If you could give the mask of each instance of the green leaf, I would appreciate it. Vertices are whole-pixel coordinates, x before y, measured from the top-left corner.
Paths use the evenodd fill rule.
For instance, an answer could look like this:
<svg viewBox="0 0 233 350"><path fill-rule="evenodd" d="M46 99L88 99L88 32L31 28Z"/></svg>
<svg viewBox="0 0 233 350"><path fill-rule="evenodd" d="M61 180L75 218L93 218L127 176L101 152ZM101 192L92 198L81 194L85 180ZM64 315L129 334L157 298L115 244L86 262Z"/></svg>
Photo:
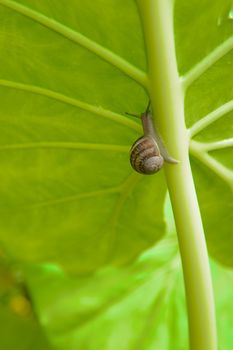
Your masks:
<svg viewBox="0 0 233 350"><path fill-rule="evenodd" d="M33 312L31 302L29 299L29 292L26 293L26 285L22 283L22 273L19 273L19 270L8 261L2 251L0 249L0 323L1 325L0 330L1 348L5 350L19 349L22 350L29 350L33 349L38 350L52 350L40 325L37 321Z"/></svg>
<svg viewBox="0 0 233 350"><path fill-rule="evenodd" d="M28 281L37 313L50 338L56 349L65 350L80 348L88 350L108 349L106 350L167 349L184 350L188 348L186 311L181 267L176 240L172 236L168 236L155 247L144 253L128 268L106 268L97 272L89 277L75 279L71 278L59 271L52 273L44 267L31 268L28 272ZM218 265L212 263L212 271L215 290L219 338L219 349L231 349L233 345L232 327L233 323L232 300L233 294L232 289L227 287L233 282L233 272L222 268Z"/></svg>
<svg viewBox="0 0 233 350"><path fill-rule="evenodd" d="M0 159L1 164L0 213L0 239L12 257L22 261L58 263L73 271L83 273L95 270L108 263L121 264L130 262L141 252L159 240L164 235L164 222L162 212L166 189L162 173L150 178L133 174L128 157L130 146L141 133L141 127L137 121L124 115L125 111L139 113L145 109L148 99L147 65L142 31L136 3L131 0L109 1L105 0L69 1L69 7L66 1L0 0L0 39L1 57L0 74L1 122ZM206 0L202 2L177 0L175 4L175 34L178 65L185 94L186 123L193 138L190 144L196 186L203 215L208 246L212 255L224 264L232 265L232 205L233 162L229 152L232 142L230 130L232 126L232 96L233 88L231 76L233 37L233 24L230 16L232 9L230 0L225 2ZM215 141L223 142L220 151L216 151ZM200 128L199 121L205 121ZM211 189L205 188L209 182Z"/></svg>
<svg viewBox="0 0 233 350"><path fill-rule="evenodd" d="M224 1L218 0L214 2L207 0L201 2L197 1L188 2L182 0L176 1L175 14L175 27L178 65L186 91L185 104L186 124L189 128L192 139L190 147L192 166L209 251L211 255L222 263L232 266L233 262L232 246L233 230L233 200L232 196L233 186L233 159L232 155L233 145L232 133L233 129L233 80L231 79L233 59L233 22L231 18L232 10L232 1Z"/></svg>
<svg viewBox="0 0 233 350"><path fill-rule="evenodd" d="M135 119L124 115L125 111L138 113L144 109L148 101L143 88L134 79L144 79L145 59L141 29L135 3L131 1L121 1L127 16L119 16L119 2L99 1L70 1L68 7L66 1L52 2L45 1L0 1L0 44L1 50L0 83L1 105L0 118L2 126L0 152L1 171L0 238L11 255L22 261L58 263L72 271L87 272L107 263L121 264L129 262L142 251L161 238L164 233L163 204L166 191L163 175L147 178L134 173L129 164L129 152L131 145L141 133L141 127ZM134 77L129 77L118 69L118 65Z"/></svg>
<svg viewBox="0 0 233 350"><path fill-rule="evenodd" d="M32 319L24 318L14 314L6 308L1 306L0 309L0 320L1 326L0 331L1 343L1 347L5 350L19 349L22 350L32 350L30 349L39 350L52 350L52 347L48 343L40 327L36 321Z"/></svg>

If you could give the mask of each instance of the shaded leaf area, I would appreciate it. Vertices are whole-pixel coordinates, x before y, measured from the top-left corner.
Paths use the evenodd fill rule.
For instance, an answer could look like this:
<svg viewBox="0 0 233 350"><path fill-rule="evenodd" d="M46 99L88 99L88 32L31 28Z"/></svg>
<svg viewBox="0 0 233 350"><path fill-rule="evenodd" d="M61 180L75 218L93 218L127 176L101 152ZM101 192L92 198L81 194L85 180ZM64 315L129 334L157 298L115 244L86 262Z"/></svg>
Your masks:
<svg viewBox="0 0 233 350"><path fill-rule="evenodd" d="M36 321L32 319L24 319L19 316L14 314L7 309L1 306L0 309L0 320L1 326L0 331L1 343L1 347L5 350L17 349L24 350L29 350L33 349L38 350L50 350L55 349L49 345L40 327Z"/></svg>
<svg viewBox="0 0 233 350"><path fill-rule="evenodd" d="M181 266L174 237L168 236L155 247L145 252L128 268L115 268L102 269L88 277L75 279L70 278L61 271L51 272L49 267L39 266L27 271L28 283L37 314L47 332L50 339L56 349L65 350L80 348L88 350L104 349L109 350L121 349L126 350L167 349L186 350L188 346L186 311ZM220 349L229 349L233 346L232 327L233 322L232 295L232 290L229 286L233 279L233 272L212 264L216 301Z"/></svg>
<svg viewBox="0 0 233 350"><path fill-rule="evenodd" d="M29 350L33 349L38 350L52 350L44 333L36 319L32 309L32 307L28 291L26 292L26 285L22 283L21 279L22 275L7 260L0 250L0 323L1 325L0 330L1 348L5 350L17 349L24 350Z"/></svg>
<svg viewBox="0 0 233 350"><path fill-rule="evenodd" d="M194 133L194 140L199 142L200 148L194 153L191 146L191 159L197 192L201 209L207 241L211 255L223 264L233 266L233 256L232 252L233 242L233 205L232 191L233 187L233 162L231 141L233 133L233 105L223 111L226 104L233 100L233 80L231 80L233 60L233 23L231 16L233 10L232 1L224 1L218 0L214 2L207 0L200 2L196 1L188 2L181 0L176 2L175 13L175 28L178 64L180 73L184 78L184 83L188 83L185 99L185 111L186 125L192 130L202 119L211 114L210 122ZM217 140L229 145L217 150L218 145L214 144ZM207 147L205 151L201 149L202 146ZM212 148L209 152L208 147Z"/></svg>
<svg viewBox="0 0 233 350"><path fill-rule="evenodd" d="M134 174L129 164L129 147L141 133L141 127L136 119L124 116L125 111L139 113L144 109L148 101L144 89L130 77L125 74L129 70L146 69L142 35L135 3L131 1L120 1L124 10L119 16L119 1L70 1L68 7L66 1L0 1L0 46L1 50L0 83L1 108L0 113L1 130L0 153L0 198L0 240L10 255L20 261L46 262L60 264L72 272L86 273L109 263L119 264L128 263L142 251L157 242L164 233L164 221L162 211L166 190L163 175L147 178ZM81 34L84 41L92 40L89 49L69 37L70 32L75 38ZM122 58L127 71L122 73L115 62ZM105 58L101 58L96 44L108 50Z"/></svg>

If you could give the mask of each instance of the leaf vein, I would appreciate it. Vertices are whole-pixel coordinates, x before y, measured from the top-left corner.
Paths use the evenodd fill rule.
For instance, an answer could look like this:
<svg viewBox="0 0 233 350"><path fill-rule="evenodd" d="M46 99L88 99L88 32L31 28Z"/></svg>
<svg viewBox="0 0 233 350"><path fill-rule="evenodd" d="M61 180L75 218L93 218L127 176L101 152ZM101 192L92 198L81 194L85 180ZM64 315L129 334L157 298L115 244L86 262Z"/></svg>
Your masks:
<svg viewBox="0 0 233 350"><path fill-rule="evenodd" d="M12 208L12 210L17 210L19 209L23 211L23 210L27 210L38 209L44 207L63 204L66 203L78 200L79 199L89 198L103 196L110 194L119 193L121 190L121 186L115 186L117 187L112 187L105 189L96 191L84 192L69 196L65 196L61 198L43 201L29 205L21 206L20 207Z"/></svg>
<svg viewBox="0 0 233 350"><path fill-rule="evenodd" d="M0 79L0 86L16 89L36 94L47 97L68 105L74 106L110 120L126 126L132 129L137 131L141 131L141 126L136 122L122 115L103 108L99 105L98 107L71 97L62 94L55 91L40 87L32 85L20 83L13 81L6 80Z"/></svg>
<svg viewBox="0 0 233 350"><path fill-rule="evenodd" d="M203 152L201 148L198 143L198 142L194 141L190 141L190 153L193 155L217 175L225 182L229 185L232 191L233 191L233 171L227 168L222 164L212 157L206 152Z"/></svg>
<svg viewBox="0 0 233 350"><path fill-rule="evenodd" d="M228 147L233 147L233 138L229 138L231 139L226 139L218 141L205 143L194 141L200 146L201 150L209 152L210 151L221 149L230 148Z"/></svg>
<svg viewBox="0 0 233 350"><path fill-rule="evenodd" d="M101 144L89 143L67 142L33 142L33 143L11 144L0 145L0 151L9 150L30 149L35 149L39 148L39 149L43 148L48 149L48 148L55 149L61 149L82 150L92 150L97 151L101 150L106 151L111 151L120 152L124 153L129 152L130 146L117 145L111 144Z"/></svg>
<svg viewBox="0 0 233 350"><path fill-rule="evenodd" d="M102 59L109 63L134 80L145 88L149 87L148 86L148 79L146 73L142 71L121 57L110 50L102 46L96 42L88 38L82 34L53 19L46 16L39 12L29 8L12 0L0 0L0 4L29 18L54 31L71 41L85 48Z"/></svg>
<svg viewBox="0 0 233 350"><path fill-rule="evenodd" d="M197 79L207 70L212 66L219 60L229 52L233 49L233 36L230 37L230 38L225 41L217 47L211 52L202 60L197 64L189 71L182 77L182 81L183 87L185 90Z"/></svg>
<svg viewBox="0 0 233 350"><path fill-rule="evenodd" d="M133 171L122 185L121 184L121 189L119 197L117 201L116 202L115 207L111 216L110 220L109 220L107 225L106 232L112 231L110 237L110 241L108 245L108 253L106 258L106 262L113 259L114 254L115 249L116 251L116 225L122 211L122 209L129 195L133 190L135 186L142 177Z"/></svg>
<svg viewBox="0 0 233 350"><path fill-rule="evenodd" d="M233 100L231 100L229 101L210 113L199 120L195 123L193 125L189 130L190 137L192 137L210 125L233 110Z"/></svg>

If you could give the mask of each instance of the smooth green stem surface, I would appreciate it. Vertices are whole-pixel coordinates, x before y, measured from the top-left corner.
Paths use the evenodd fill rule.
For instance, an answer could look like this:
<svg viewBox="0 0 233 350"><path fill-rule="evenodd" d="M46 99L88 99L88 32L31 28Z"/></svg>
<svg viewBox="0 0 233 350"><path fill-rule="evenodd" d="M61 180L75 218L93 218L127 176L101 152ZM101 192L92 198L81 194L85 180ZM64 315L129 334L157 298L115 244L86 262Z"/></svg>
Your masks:
<svg viewBox="0 0 233 350"><path fill-rule="evenodd" d="M139 11L141 16L145 39L148 59L149 71L150 96L157 125L170 154L181 162L176 165L165 164L165 172L175 219L182 261L188 313L190 350L217 350L215 311L211 277L204 233L195 189L188 155L189 143L188 132L185 125L184 110L184 100L182 84L178 75L173 32L173 0L138 0Z"/></svg>

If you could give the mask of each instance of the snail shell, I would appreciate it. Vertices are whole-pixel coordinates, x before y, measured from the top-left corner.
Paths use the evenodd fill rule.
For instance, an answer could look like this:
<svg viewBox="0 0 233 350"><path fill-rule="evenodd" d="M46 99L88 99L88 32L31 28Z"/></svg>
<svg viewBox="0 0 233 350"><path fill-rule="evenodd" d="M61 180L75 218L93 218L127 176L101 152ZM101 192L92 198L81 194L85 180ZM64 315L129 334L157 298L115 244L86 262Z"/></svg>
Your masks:
<svg viewBox="0 0 233 350"><path fill-rule="evenodd" d="M151 174L155 173L160 170L163 165L164 161L163 157L161 155L157 144L153 137L149 135L140 138L134 143L131 149L130 162L133 169L140 173L145 174Z"/></svg>
<svg viewBox="0 0 233 350"><path fill-rule="evenodd" d="M152 115L149 110L150 104L150 100L149 102L146 111L140 115L141 120L144 134L144 136L138 139L133 145L131 149L130 158L130 162L133 169L142 174L153 174L157 172L162 168L164 161L175 164L179 162L171 157L169 155L166 149L163 144L162 140L157 132L153 123ZM126 113L130 115L137 116L137 115Z"/></svg>

